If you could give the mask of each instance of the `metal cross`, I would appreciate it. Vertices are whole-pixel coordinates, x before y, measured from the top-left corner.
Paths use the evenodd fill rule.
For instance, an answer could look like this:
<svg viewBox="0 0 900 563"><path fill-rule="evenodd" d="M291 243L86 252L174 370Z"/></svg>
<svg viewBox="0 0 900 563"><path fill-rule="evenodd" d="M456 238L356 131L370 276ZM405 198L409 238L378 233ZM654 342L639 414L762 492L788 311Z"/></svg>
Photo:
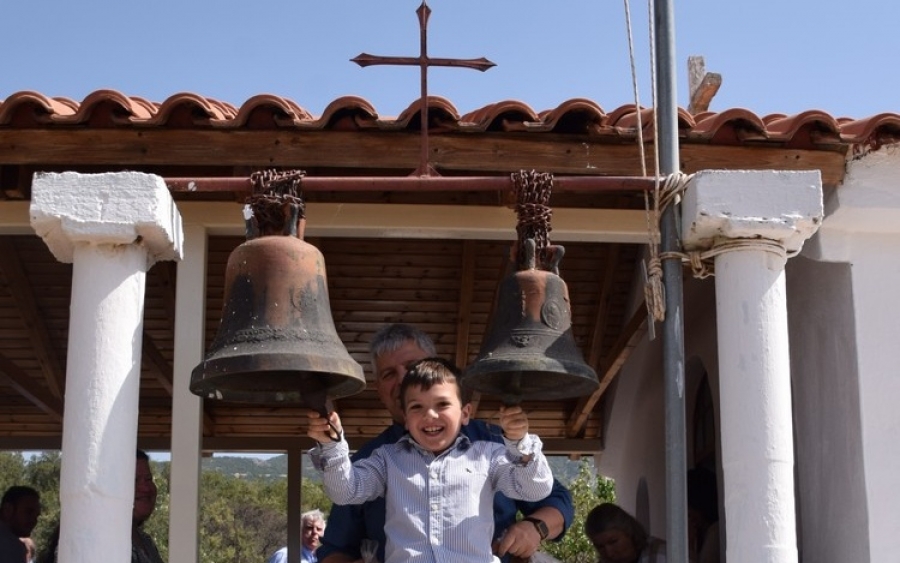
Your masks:
<svg viewBox="0 0 900 563"><path fill-rule="evenodd" d="M470 59L430 58L427 54L427 24L431 11L424 0L417 10L420 30L420 55L416 57L379 56L363 53L350 60L362 67L377 65L397 65L420 66L421 98L420 102L421 138L421 153L419 166L411 175L426 176L439 175L429 163L428 138L427 70L429 66L459 67L476 69L483 72L496 65L486 58Z"/></svg>

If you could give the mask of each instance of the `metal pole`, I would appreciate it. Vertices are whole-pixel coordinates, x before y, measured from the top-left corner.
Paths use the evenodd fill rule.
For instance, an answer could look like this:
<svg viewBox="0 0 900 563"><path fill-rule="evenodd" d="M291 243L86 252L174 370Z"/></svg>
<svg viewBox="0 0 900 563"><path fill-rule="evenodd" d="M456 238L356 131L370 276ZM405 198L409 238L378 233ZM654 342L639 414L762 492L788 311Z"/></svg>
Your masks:
<svg viewBox="0 0 900 563"><path fill-rule="evenodd" d="M665 386L666 452L667 562L672 563L688 563L687 535L684 371L683 296L682 264L679 258L668 258L662 264L666 314L663 323L663 353ZM666 176L679 170L675 60L673 0L654 0L655 53L658 147L658 159L661 175ZM661 253L680 250L679 206L673 203L663 211L660 221Z"/></svg>

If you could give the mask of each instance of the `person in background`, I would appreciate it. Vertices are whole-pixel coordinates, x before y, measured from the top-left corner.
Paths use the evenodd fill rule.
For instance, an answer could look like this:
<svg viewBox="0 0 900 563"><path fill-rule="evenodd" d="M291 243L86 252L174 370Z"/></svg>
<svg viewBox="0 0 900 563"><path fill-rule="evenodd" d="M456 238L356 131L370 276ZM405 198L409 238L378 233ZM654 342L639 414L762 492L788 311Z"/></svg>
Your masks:
<svg viewBox="0 0 900 563"><path fill-rule="evenodd" d="M301 563L317 563L316 549L319 545L319 541L325 529L325 517L321 510L317 509L309 510L301 515L302 536L301 555ZM269 558L268 563L287 563L287 547L283 547L278 550Z"/></svg>
<svg viewBox="0 0 900 563"><path fill-rule="evenodd" d="M631 515L619 506L612 503L602 503L591 510L585 521L585 533L597 552L599 563L666 563L666 551L665 542L657 538L650 537L642 525Z"/></svg>
<svg viewBox="0 0 900 563"><path fill-rule="evenodd" d="M544 499L553 489L553 477L539 438L528 432L528 418L520 406L502 407L499 415L505 444L482 440L474 442L460 433L462 426L468 422L471 404L463 395L458 368L439 358L427 358L413 364L400 385L400 400L405 416L407 433L396 442L377 448L369 457L350 463L348 444L343 436L339 415L335 412L323 416L311 409L308 435L319 444L310 452L314 466L322 473L325 491L336 504L359 504L377 498L386 499L385 563L435 563L442 560L460 563L483 563L500 560L492 554L493 520L492 509L494 494L500 490L510 497L533 501Z"/></svg>
<svg viewBox="0 0 900 563"><path fill-rule="evenodd" d="M41 512L40 495L34 488L20 485L8 487L0 501L0 563L25 563L27 559L27 547L20 538L29 537L37 522Z"/></svg>
<svg viewBox="0 0 900 563"><path fill-rule="evenodd" d="M353 461L367 457L377 448L398 441L405 433L404 416L399 399L399 387L409 365L424 358L436 356L435 345L428 335L412 325L398 323L383 326L374 336L369 347L376 389L380 399L392 417L393 423L378 436L361 447L352 457ZM554 480L553 492L543 500L533 503L512 500L499 493L494 499L494 552L506 562L513 556L526 559L536 552L543 540L560 540L574 518L574 507L569 490ZM385 503L383 498L357 506L334 505L329 515L327 528L322 540L322 545L317 551L320 563L349 563L361 561L364 553L374 552L373 559L383 562L385 539ZM462 427L462 432L472 441L484 440L503 443L500 429L481 420L474 419ZM526 517L517 520L519 511Z"/></svg>
<svg viewBox="0 0 900 563"><path fill-rule="evenodd" d="M133 510L132 517L132 563L164 563L152 538L142 530L142 526L150 517L155 509L158 491L154 481L148 454L142 450L136 450L136 461Z"/></svg>
<svg viewBox="0 0 900 563"><path fill-rule="evenodd" d="M136 456L133 508L132 513L131 544L132 542L131 563L164 563L156 545L152 538L142 530L142 526L150 517L155 509L158 491L154 481L148 454L144 450L137 449ZM39 563L56 563L58 559L58 548L60 529L58 523L52 533L48 544L42 552L39 559Z"/></svg>
<svg viewBox="0 0 900 563"><path fill-rule="evenodd" d="M691 559L696 563L720 563L720 546L717 481L715 473L710 469L703 467L695 467L687 472L687 494L689 547Z"/></svg>

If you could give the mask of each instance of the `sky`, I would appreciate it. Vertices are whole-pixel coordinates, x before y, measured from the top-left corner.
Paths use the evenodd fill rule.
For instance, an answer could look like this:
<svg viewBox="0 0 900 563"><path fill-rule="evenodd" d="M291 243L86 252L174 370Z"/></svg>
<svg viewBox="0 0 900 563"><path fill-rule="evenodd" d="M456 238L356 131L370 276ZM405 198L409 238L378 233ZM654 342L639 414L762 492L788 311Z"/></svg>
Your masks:
<svg viewBox="0 0 900 563"><path fill-rule="evenodd" d="M258 94L285 96L317 117L337 97L352 95L367 99L382 117L396 116L420 97L420 81L418 67L360 67L349 60L361 53L395 56L419 55L418 8L422 0L85 0L0 0L0 100L25 89L80 102L94 90L111 89L159 103L179 92L191 92L236 106ZM900 75L892 62L900 4L894 0L856 0L849 2L813 0L674 0L676 103L686 109L688 101L687 57L704 56L707 71L722 74L723 82L709 109L745 108L759 115L822 110L836 117L866 118L883 112L900 113ZM429 72L429 94L445 97L463 114L498 101L517 100L540 112L573 98L588 98L608 112L636 100L646 107L655 105L651 80L649 4L604 0L429 0L428 56L446 58L487 58L498 65L484 72L459 68L435 68ZM631 50L625 7L631 15ZM632 80L632 49L637 93Z"/></svg>

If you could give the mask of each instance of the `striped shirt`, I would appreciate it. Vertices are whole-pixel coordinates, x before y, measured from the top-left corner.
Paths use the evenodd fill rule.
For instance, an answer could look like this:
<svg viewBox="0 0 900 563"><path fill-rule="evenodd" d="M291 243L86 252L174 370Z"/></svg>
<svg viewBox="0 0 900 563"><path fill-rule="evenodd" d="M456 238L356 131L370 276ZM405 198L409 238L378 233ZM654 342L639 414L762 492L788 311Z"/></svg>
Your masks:
<svg viewBox="0 0 900 563"><path fill-rule="evenodd" d="M371 456L351 464L348 447L345 441L318 446L311 451L313 462L323 473L323 483L327 494L336 504L358 504L383 496L386 500L386 563L486 563L493 560L491 545L493 530L493 496L498 490L511 498L532 501L542 500L551 492L553 481L551 470L541 451L541 441L537 436L529 434L518 443L506 441L506 445L485 441L472 442L461 434L452 447L438 455L421 448L407 435L394 444L388 444L373 451ZM521 461L527 454L533 456L526 462Z"/></svg>

